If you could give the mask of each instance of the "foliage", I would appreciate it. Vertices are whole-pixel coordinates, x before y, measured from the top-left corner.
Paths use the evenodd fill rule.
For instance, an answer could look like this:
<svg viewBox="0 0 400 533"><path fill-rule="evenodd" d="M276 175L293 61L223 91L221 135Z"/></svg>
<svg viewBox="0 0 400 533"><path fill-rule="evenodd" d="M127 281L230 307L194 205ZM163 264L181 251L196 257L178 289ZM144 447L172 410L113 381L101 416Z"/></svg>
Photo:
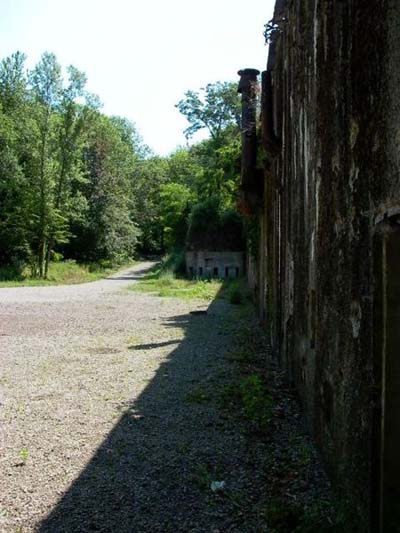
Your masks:
<svg viewBox="0 0 400 533"><path fill-rule="evenodd" d="M29 456L29 452L28 451L25 447L21 449L20 454L21 459L22 463L23 464L25 465L27 461Z"/></svg>
<svg viewBox="0 0 400 533"><path fill-rule="evenodd" d="M194 91L190 90L185 93L185 98L179 101L176 106L181 113L185 116L189 124L184 133L188 139L201 129L206 128L214 141L219 142L225 128L233 124L239 127L241 112L240 99L237 92L237 84L233 82L218 82L213 84L209 83L198 91Z"/></svg>
<svg viewBox="0 0 400 533"><path fill-rule="evenodd" d="M187 186L183 184L171 182L161 185L160 190L160 219L163 226L164 245L168 249L184 246L187 232L187 221L194 198L193 194Z"/></svg>
<svg viewBox="0 0 400 533"><path fill-rule="evenodd" d="M244 224L246 236L248 251L256 261L259 255L260 239L261 232L260 227L259 218L255 215L251 215L244 218Z"/></svg>
<svg viewBox="0 0 400 533"><path fill-rule="evenodd" d="M223 82L208 85L200 91L189 91L176 107L189 119L188 137L205 128L211 137L191 146L181 147L167 157L154 156L143 142L134 124L122 117L109 117L101 113L99 99L86 91L86 75L70 65L64 73L54 54L45 52L31 72L25 68L25 55L17 52L0 62L0 265L9 268L9 275L26 278L26 266L30 268L32 277L44 279L49 277L51 263L58 254L81 263L106 261L115 265L128 261L138 252L156 254L185 247L188 230L192 237L200 227L196 222L202 212L211 217L208 223L214 235L221 233L221 240L231 231L236 241L240 222L234 211L240 170L239 100L235 83ZM219 205L216 212L210 207L214 201Z"/></svg>
<svg viewBox="0 0 400 533"><path fill-rule="evenodd" d="M150 155L146 157L139 157L132 171L131 178L131 184L133 196L133 204L135 215L135 219L141 232L138 236L138 246L141 252L148 253L159 253L164 251L164 237L163 228L161 223L160 202L160 190L163 184L168 183L168 160L155 155Z"/></svg>
<svg viewBox="0 0 400 533"><path fill-rule="evenodd" d="M154 295L162 297L174 297L182 299L198 299L210 301L216 297L222 286L222 281L216 280L189 280L181 278L176 278L172 271L167 271L162 273L157 277L142 280L138 283L130 287L130 290L153 293Z"/></svg>
<svg viewBox="0 0 400 533"><path fill-rule="evenodd" d="M107 260L116 264L126 261L134 255L139 233L137 217L138 204L132 184L134 171L139 158L147 157L147 152L133 124L120 117L107 117L99 112L98 99L85 91L86 75L70 65L65 76L53 53L44 53L36 66L28 73L25 68L25 56L17 52L0 63L0 264L13 266L21 271L28 263L34 276L46 279L51 259L60 251L66 256L81 261L94 261Z"/></svg>
<svg viewBox="0 0 400 533"><path fill-rule="evenodd" d="M272 397L268 394L262 378L259 374L251 374L242 380L240 384L240 393L244 412L247 418L252 422L261 430L267 429L271 417L273 402Z"/></svg>
<svg viewBox="0 0 400 533"><path fill-rule="evenodd" d="M241 412L244 417L259 431L265 432L268 428L272 415L272 410L274 403L265 386L264 381L259 373L254 373L240 379L237 383L232 383L225 386L221 392L221 406Z"/></svg>
<svg viewBox="0 0 400 533"><path fill-rule="evenodd" d="M83 283L97 280L106 277L114 272L116 269L111 267L111 265L106 263L97 264L93 263L89 264L79 264L72 260L66 260L68 261L50 262L47 279L42 279L31 276L30 269L26 268L21 271L9 266L0 267L0 287L27 286L34 286Z"/></svg>
<svg viewBox="0 0 400 533"><path fill-rule="evenodd" d="M187 237L187 244L190 249L227 250L240 251L244 250L243 231L242 221L240 216L234 209L224 209L220 197L214 196L203 202L196 204L193 208L189 218L189 223Z"/></svg>
<svg viewBox="0 0 400 533"><path fill-rule="evenodd" d="M346 517L342 515L338 505L333 508L331 500L317 499L305 508L294 502L289 502L283 499L274 498L265 503L265 516L269 529L273 533L285 533L288 531L295 533L312 533L316 532L327 533L344 533L350 531L355 531Z"/></svg>
<svg viewBox="0 0 400 533"><path fill-rule="evenodd" d="M85 147L84 154L88 174L86 183L82 190L86 213L84 220L74 222L73 229L76 236L68 249L70 254L85 261L96 262L102 259L110 260L114 264L120 264L129 260L134 254L139 232L137 225L133 219L134 212L132 194L130 181L131 177L131 169L135 162L135 157L131 147L131 140L134 135L134 127L125 122L122 129L121 124L118 120L96 113L92 116Z"/></svg>
<svg viewBox="0 0 400 533"><path fill-rule="evenodd" d="M228 298L230 303L236 305L242 304L244 299L242 283L239 282L241 281L233 280L230 284L228 290Z"/></svg>
<svg viewBox="0 0 400 533"><path fill-rule="evenodd" d="M186 266L185 255L184 251L180 249L176 250L172 250L163 260L160 267L161 271L171 271L175 274L179 276L181 275L185 275L186 270Z"/></svg>

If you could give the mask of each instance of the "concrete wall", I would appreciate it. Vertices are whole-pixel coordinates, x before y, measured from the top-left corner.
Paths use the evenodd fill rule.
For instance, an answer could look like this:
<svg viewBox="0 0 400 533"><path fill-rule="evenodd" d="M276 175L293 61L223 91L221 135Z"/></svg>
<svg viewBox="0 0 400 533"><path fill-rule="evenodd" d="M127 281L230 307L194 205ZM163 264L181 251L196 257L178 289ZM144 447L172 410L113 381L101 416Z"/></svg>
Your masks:
<svg viewBox="0 0 400 533"><path fill-rule="evenodd" d="M186 254L186 267L188 276L205 277L228 278L236 278L244 275L244 252L229 252L207 251L188 251Z"/></svg>
<svg viewBox="0 0 400 533"><path fill-rule="evenodd" d="M279 28L273 37L267 71L263 74L261 143L264 147L263 178L263 205L256 212L260 222L259 276L267 283L259 283L258 303L277 356L298 388L310 424L337 487L350 501L359 520L359 531L391 531L389 512L385 507L391 489L398 495L400 473L381 428L390 425L389 415L400 421L400 396L389 397L384 383L400 391L400 377L389 380L390 362L396 349L396 335L390 336L389 314L395 318L397 305L389 291L388 277L400 272L400 266L390 259L391 235L397 231L400 208L400 2L393 0L293 0L277 3L275 17ZM398 475L396 482L390 472L392 465Z"/></svg>

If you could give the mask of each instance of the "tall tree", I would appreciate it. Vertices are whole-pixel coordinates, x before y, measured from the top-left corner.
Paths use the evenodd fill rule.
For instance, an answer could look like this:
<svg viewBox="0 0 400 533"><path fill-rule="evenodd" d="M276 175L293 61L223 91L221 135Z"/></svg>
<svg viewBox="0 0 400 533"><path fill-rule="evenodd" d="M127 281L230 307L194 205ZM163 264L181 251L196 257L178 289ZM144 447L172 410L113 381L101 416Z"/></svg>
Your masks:
<svg viewBox="0 0 400 533"><path fill-rule="evenodd" d="M189 123L189 125L184 132L187 138L191 137L197 132L202 129L207 129L212 139L219 145L224 131L228 126L233 126L240 127L241 109L240 100L237 90L237 84L232 82L215 82L217 83L207 85L199 91L194 91L190 90L185 93L185 98L179 101L176 106L180 112L184 115Z"/></svg>
<svg viewBox="0 0 400 533"><path fill-rule="evenodd" d="M29 245L27 234L29 223L27 213L27 193L26 172L35 150L35 125L32 120L32 102L28 99L25 66L25 56L18 52L0 62L0 262L4 264L22 265L23 260L29 256Z"/></svg>
<svg viewBox="0 0 400 533"><path fill-rule="evenodd" d="M167 249L180 248L184 247L187 231L187 223L190 211L194 203L194 194L186 185L172 182L160 186L160 220L163 227L164 243Z"/></svg>
<svg viewBox="0 0 400 533"><path fill-rule="evenodd" d="M133 192L131 185L131 177L132 171L135 166L136 156L131 143L131 139L134 134L133 129L127 137L126 124L121 129L121 121L98 113L92 116L88 130L86 144L84 152L84 160L87 171L87 183L83 189L87 204L87 211L84 221L72 227L76 236L70 248L73 253L88 261L98 261L105 260L116 263L126 260L134 255L139 232L135 219L135 214Z"/></svg>
<svg viewBox="0 0 400 533"><path fill-rule="evenodd" d="M64 219L58 211L53 209L52 199L55 183L55 147L54 128L55 118L54 114L59 107L61 101L62 85L61 67L57 62L55 55L50 53L45 53L30 75L30 81L37 105L36 110L36 116L39 133L39 149L36 174L33 178L32 189L33 195L31 207L33 211L32 215L36 222L35 226L37 267L39 276L44 278L46 267L46 260L48 256L48 252L50 233L59 241L64 240Z"/></svg>
<svg viewBox="0 0 400 533"><path fill-rule="evenodd" d="M139 240L139 246L141 251L147 253L160 253L164 248L164 238L163 225L161 220L160 199L160 193L162 186L170 181L168 173L168 159L153 155L149 155L145 157L140 156L137 161L133 169L131 179L135 208L135 216L141 232Z"/></svg>

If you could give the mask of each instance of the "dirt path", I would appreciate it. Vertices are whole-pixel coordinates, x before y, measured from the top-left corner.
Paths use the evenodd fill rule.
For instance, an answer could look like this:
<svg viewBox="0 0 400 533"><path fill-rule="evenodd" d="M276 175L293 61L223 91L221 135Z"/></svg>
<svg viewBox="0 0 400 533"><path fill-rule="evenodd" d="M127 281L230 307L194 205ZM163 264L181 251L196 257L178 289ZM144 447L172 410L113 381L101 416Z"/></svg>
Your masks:
<svg viewBox="0 0 400 533"><path fill-rule="evenodd" d="M199 386L216 387L228 377L224 355L233 340L228 323L234 307L220 300L212 304L207 315L191 315L190 311L204 308L204 302L159 298L125 290L150 265L144 264L109 279L76 286L0 289L0 367L1 421L0 432L0 532L29 531L53 532L102 531L118 532L149 531L224 531L235 527L235 503L216 496L210 489L210 482L221 478L232 487L241 480L237 468L244 452L244 438L232 429L213 406L195 398Z"/></svg>

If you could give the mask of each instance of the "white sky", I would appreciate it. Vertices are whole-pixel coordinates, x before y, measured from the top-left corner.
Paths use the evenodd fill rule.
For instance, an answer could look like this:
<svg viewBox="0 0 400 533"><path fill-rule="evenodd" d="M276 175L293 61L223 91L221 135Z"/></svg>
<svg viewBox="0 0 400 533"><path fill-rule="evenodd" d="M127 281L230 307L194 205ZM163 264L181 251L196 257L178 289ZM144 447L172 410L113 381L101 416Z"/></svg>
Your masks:
<svg viewBox="0 0 400 533"><path fill-rule="evenodd" d="M87 88L99 96L104 105L102 112L124 116L135 122L145 142L157 153L166 154L185 141L182 132L187 123L174 106L188 89L196 90L210 82L236 80L238 69L250 67L264 71L267 59L267 48L264 44L263 25L272 18L274 0L34 0L0 0L0 59L18 50L28 55L28 66L32 68L44 51L54 52L63 67L72 64L85 72L88 78Z"/></svg>

